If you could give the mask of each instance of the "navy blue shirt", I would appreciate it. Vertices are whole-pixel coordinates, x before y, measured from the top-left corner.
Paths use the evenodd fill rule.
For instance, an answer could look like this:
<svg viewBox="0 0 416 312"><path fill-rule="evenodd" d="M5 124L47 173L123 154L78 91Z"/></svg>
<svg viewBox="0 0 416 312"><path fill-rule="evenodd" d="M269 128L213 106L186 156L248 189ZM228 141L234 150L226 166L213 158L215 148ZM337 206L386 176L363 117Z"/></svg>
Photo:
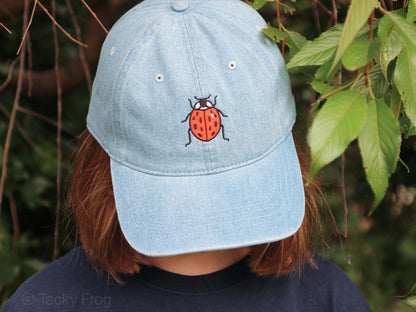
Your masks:
<svg viewBox="0 0 416 312"><path fill-rule="evenodd" d="M267 312L282 311L323 312L327 311L346 312L366 312L370 309L355 285L338 267L320 257L316 257L317 268L306 265L301 275L295 274L278 277L273 276L261 277L251 273L245 259L227 268L210 274L197 276L186 276L172 273L153 267L143 266L141 273L122 277L125 284L118 284L105 274L98 274L87 258L82 248L77 248L58 260L52 263L26 281L15 293L3 307L2 312L90 311L181 312Z"/></svg>

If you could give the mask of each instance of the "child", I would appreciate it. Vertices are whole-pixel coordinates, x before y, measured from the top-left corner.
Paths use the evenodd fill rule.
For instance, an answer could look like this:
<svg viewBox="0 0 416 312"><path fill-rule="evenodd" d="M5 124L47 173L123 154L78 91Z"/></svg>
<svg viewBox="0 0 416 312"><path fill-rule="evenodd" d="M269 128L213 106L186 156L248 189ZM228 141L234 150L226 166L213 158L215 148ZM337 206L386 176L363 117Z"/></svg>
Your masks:
<svg viewBox="0 0 416 312"><path fill-rule="evenodd" d="M125 14L110 32L102 48L87 119L87 129L82 136L73 176L70 198L73 214L79 229L82 245L26 281L4 307L3 311L188 311L286 311L371 311L352 282L336 266L311 254L309 240L315 232L318 215L313 186L304 187L307 165L300 150L296 151L291 131L295 120L295 106L283 60L277 46L260 32L266 25L258 13L240 0L146 0Z"/></svg>

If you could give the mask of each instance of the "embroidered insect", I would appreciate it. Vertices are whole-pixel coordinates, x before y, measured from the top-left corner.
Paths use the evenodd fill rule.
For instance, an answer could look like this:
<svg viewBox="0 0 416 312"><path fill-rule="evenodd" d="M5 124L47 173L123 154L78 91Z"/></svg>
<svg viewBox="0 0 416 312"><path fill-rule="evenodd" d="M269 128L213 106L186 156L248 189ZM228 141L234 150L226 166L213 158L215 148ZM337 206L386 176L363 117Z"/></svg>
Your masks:
<svg viewBox="0 0 416 312"><path fill-rule="evenodd" d="M211 95L206 98L200 98L194 97L197 101L193 106L191 99L188 99L191 107L193 111L187 115L186 119L182 121L182 123L186 122L189 117L189 127L188 132L189 142L184 146L187 147L191 142L191 132L198 139L202 141L209 141L216 137L221 128L222 130L222 135L224 140L229 141L229 139L224 137L224 127L221 122L221 115L224 117L229 117L219 110L220 109L215 108L217 96L215 96L213 104L209 99Z"/></svg>

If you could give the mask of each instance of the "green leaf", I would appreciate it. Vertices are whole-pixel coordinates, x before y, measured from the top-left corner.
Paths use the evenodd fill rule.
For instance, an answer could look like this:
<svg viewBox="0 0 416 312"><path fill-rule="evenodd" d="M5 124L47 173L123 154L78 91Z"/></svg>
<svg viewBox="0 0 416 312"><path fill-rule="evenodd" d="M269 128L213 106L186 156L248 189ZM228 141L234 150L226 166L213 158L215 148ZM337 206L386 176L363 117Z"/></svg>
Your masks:
<svg viewBox="0 0 416 312"><path fill-rule="evenodd" d="M368 0L364 1L360 0L352 0L348 10L344 28L343 29L338 49L337 49L334 61L331 68L334 69L338 63L341 59L347 47L351 44L361 28L365 25L371 13L378 4L378 0Z"/></svg>
<svg viewBox="0 0 416 312"><path fill-rule="evenodd" d="M264 6L267 2L267 0L256 0L249 3L255 10L258 10Z"/></svg>
<svg viewBox="0 0 416 312"><path fill-rule="evenodd" d="M384 197L388 184L389 179L391 175L395 170L399 157L401 141L401 133L399 124L395 117L385 103L383 99L378 99L370 102L368 106L368 111L366 123L358 136L358 142L362 157L365 171L368 181L374 193L375 197L370 214L372 213Z"/></svg>
<svg viewBox="0 0 416 312"><path fill-rule="evenodd" d="M307 42L303 47L292 59L287 65L288 69L298 66L321 65L332 58L338 45L339 41L342 31L342 24L334 26L327 31L323 33L317 38L312 41Z"/></svg>
<svg viewBox="0 0 416 312"><path fill-rule="evenodd" d="M366 97L358 91L348 90L331 95L316 116L308 133L308 141L311 151L312 160L309 180L324 166L331 162L342 154L351 141L355 139L365 123L367 112Z"/></svg>
<svg viewBox="0 0 416 312"><path fill-rule="evenodd" d="M407 20L412 23L416 21L416 0L409 0L407 16Z"/></svg>
<svg viewBox="0 0 416 312"><path fill-rule="evenodd" d="M376 65L371 67L369 71L369 75L370 77L372 90L376 98L381 97L382 97L388 92L389 86L382 72L380 65ZM364 74L359 80L354 89L355 90L361 91L362 89L366 88L363 92L363 94L367 95L368 93L367 82L366 77Z"/></svg>
<svg viewBox="0 0 416 312"><path fill-rule="evenodd" d="M366 65L377 53L381 48L381 41L377 38L373 39L375 40L355 41L346 49L344 54L342 58L342 62L344 66L347 70L353 71L361 67Z"/></svg>
<svg viewBox="0 0 416 312"><path fill-rule="evenodd" d="M390 19L399 35L400 39L401 40L403 45L407 47L410 50L415 50L416 53L416 25L415 25L404 18L394 13L390 12L385 12L386 16Z"/></svg>
<svg viewBox="0 0 416 312"><path fill-rule="evenodd" d="M409 292L409 293L404 296L397 297L407 303L409 305L413 307L416 307L416 283L415 283L412 288Z"/></svg>
<svg viewBox="0 0 416 312"><path fill-rule="evenodd" d="M285 30L287 42L288 46L289 46L291 55L293 56L308 42L306 38L302 35L298 33L293 31Z"/></svg>
<svg viewBox="0 0 416 312"><path fill-rule="evenodd" d="M407 139L411 136L412 136L416 135L416 126L412 124L410 120L405 113L404 115L403 113L402 119L401 117L400 124L401 130L403 134L405 139Z"/></svg>
<svg viewBox="0 0 416 312"><path fill-rule="evenodd" d="M322 66L317 70L315 74L315 78L319 80L327 81L330 79L332 72L333 71L330 71L332 63L333 57L331 59L322 64Z"/></svg>
<svg viewBox="0 0 416 312"><path fill-rule="evenodd" d="M269 24L267 28L262 29L263 33L268 37L274 41L278 43L282 40L286 38L286 33L274 27Z"/></svg>
<svg viewBox="0 0 416 312"><path fill-rule="evenodd" d="M406 47L402 51L398 57L393 77L394 82L401 95L405 110L412 123L416 125L416 50L411 50Z"/></svg>
<svg viewBox="0 0 416 312"><path fill-rule="evenodd" d="M380 57L380 64L384 75L388 80L388 67L391 61L395 59L400 53L402 48L402 44L398 34L394 28L389 18L385 16L381 20L379 24L378 35L384 42L383 48Z"/></svg>
<svg viewBox="0 0 416 312"><path fill-rule="evenodd" d="M331 86L320 80L315 79L310 83L313 89L320 94L324 94L325 92L329 92L335 88Z"/></svg>
<svg viewBox="0 0 416 312"><path fill-rule="evenodd" d="M387 93L386 96L389 95L390 95L390 109L391 111L394 115L396 120L398 120L399 119L402 107L402 102L400 94L396 86L392 85L392 89L391 93ZM386 104L388 102L385 97Z"/></svg>

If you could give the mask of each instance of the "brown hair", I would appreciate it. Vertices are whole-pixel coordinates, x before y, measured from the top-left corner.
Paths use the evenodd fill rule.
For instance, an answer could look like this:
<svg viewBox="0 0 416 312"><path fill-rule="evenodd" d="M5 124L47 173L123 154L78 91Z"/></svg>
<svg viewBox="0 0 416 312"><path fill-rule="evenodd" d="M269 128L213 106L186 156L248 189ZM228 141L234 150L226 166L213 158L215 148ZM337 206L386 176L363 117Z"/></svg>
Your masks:
<svg viewBox="0 0 416 312"><path fill-rule="evenodd" d="M87 254L100 270L104 270L117 281L122 282L118 274L132 274L140 271L140 264L146 264L145 258L131 247L123 236L117 217L112 185L110 167L110 160L107 154L89 132L85 130L80 137L80 147L76 157L73 171L71 188L69 194L69 204L79 232L80 240ZM316 195L317 188L314 181L305 186L306 210L305 217L299 230L292 236L277 242L254 246L251 248L249 261L252 271L259 275L282 274L290 273L296 268L300 268L308 261L312 261L312 253L315 247L316 237L320 232L320 221ZM297 146L297 150L302 172L304 185L308 177L308 156Z"/></svg>

